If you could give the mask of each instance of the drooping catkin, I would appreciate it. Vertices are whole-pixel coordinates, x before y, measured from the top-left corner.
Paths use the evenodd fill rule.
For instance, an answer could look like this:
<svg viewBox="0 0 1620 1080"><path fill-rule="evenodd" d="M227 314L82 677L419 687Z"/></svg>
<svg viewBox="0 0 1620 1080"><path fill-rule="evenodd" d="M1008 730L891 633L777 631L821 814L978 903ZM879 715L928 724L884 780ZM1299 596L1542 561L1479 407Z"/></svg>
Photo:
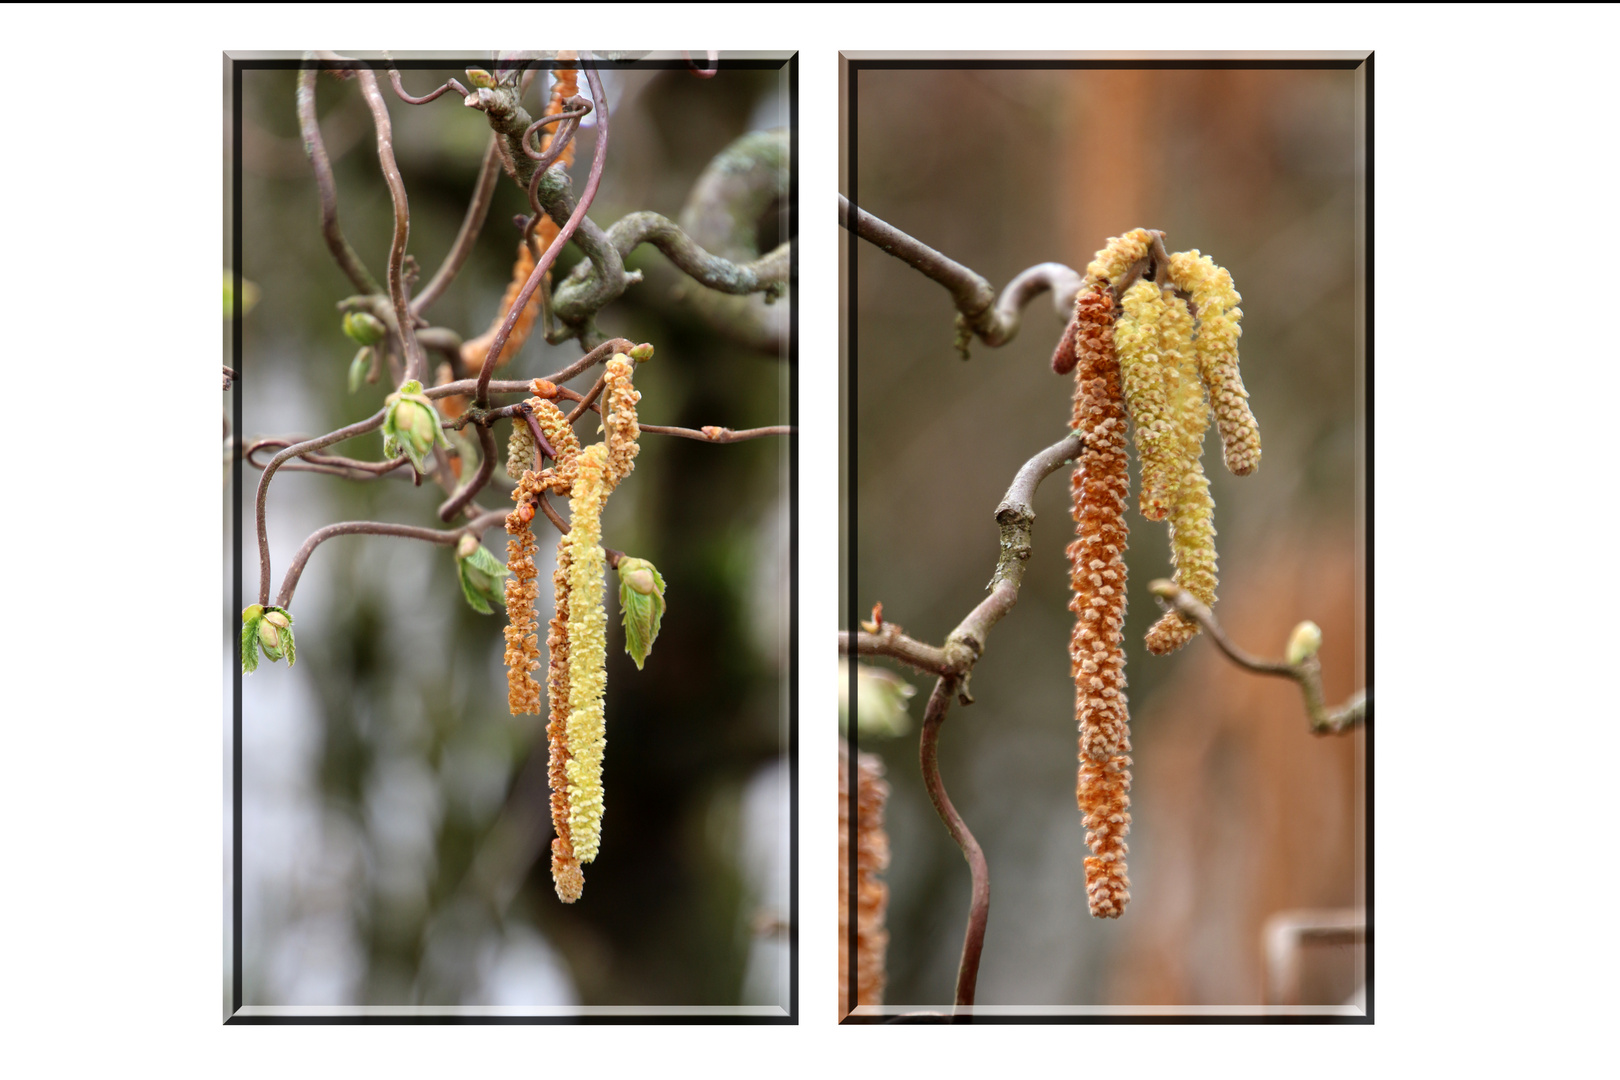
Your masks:
<svg viewBox="0 0 1620 1080"><path fill-rule="evenodd" d="M1077 617L1070 644L1071 672L1075 680L1079 749L1077 797L1093 855L1084 860L1089 909L1095 917L1118 917L1128 899L1123 837L1129 824L1129 740L1122 637L1126 602L1126 569L1123 556L1127 543L1126 507L1129 491L1124 394L1115 344L1112 294L1099 282L1082 290L1077 298L1077 360L1073 426L1085 441L1071 483L1077 538L1068 547L1073 597L1069 607Z"/></svg>
<svg viewBox="0 0 1620 1080"><path fill-rule="evenodd" d="M1115 338L1122 387L1130 416L1141 469L1140 513L1149 520L1163 520L1172 501L1179 441L1175 433L1167 399L1166 365L1162 353L1161 321L1165 315L1165 304L1160 288L1152 282L1140 279L1127 290L1122 298L1123 314L1118 321Z"/></svg>
<svg viewBox="0 0 1620 1080"><path fill-rule="evenodd" d="M537 714L540 709L540 686L531 673L540 666L534 607L537 571L533 559L537 546L528 522L516 510L507 516L507 530L509 534L507 567L510 572L504 583L508 624L505 630L505 662L508 670L509 708L512 714Z"/></svg>
<svg viewBox="0 0 1620 1080"><path fill-rule="evenodd" d="M1193 339L1193 320L1183 301L1166 289L1164 313L1160 323L1161 357L1167 388L1167 412L1175 444L1168 528L1175 581L1207 605L1214 605L1217 579L1213 518L1214 505L1200 460L1210 412L1199 372ZM1164 654L1182 646L1200 631L1198 624L1169 611L1148 630L1145 641L1151 653Z"/></svg>
<svg viewBox="0 0 1620 1080"><path fill-rule="evenodd" d="M1238 343L1242 310L1237 306L1240 300L1229 272L1195 249L1171 255L1169 271L1173 283L1192 296L1200 322L1196 342L1200 375L1208 390L1210 402L1223 445L1223 455L1228 470L1237 475L1247 475L1258 466L1261 455L1260 435L1238 367Z"/></svg>
<svg viewBox="0 0 1620 1080"><path fill-rule="evenodd" d="M556 836L552 843L552 870L556 892L561 900L571 904L583 894L583 874L573 848L567 791L569 674L569 651L568 624L570 611L568 549L560 545L558 552L558 564L553 574L555 606L547 638L549 660L547 690L550 711L547 731L549 750L548 773L550 785L550 808Z"/></svg>
<svg viewBox="0 0 1620 1080"><path fill-rule="evenodd" d="M567 548L569 608L567 627L569 656L566 776L570 835L575 856L581 864L591 862L598 852L604 804L601 779L605 747L605 613L602 600L605 583L605 555L600 543L600 514L610 487L606 443L597 443L585 448L577 457L578 470L570 500L570 530L563 541Z"/></svg>

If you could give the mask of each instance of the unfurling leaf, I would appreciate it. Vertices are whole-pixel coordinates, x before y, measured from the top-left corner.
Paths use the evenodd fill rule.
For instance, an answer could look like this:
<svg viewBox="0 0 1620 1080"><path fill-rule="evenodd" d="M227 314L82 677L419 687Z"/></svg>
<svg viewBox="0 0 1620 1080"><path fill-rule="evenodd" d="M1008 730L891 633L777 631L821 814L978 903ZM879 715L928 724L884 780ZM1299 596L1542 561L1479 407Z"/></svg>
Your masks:
<svg viewBox="0 0 1620 1080"><path fill-rule="evenodd" d="M464 536L457 550L457 571L464 597L471 608L483 614L492 614L491 603L504 605L504 579L509 573L507 567L500 562L472 536Z"/></svg>
<svg viewBox="0 0 1620 1080"><path fill-rule="evenodd" d="M626 651L641 670L659 632L665 609L665 582L653 564L645 559L626 557L619 560L621 616L626 640Z"/></svg>

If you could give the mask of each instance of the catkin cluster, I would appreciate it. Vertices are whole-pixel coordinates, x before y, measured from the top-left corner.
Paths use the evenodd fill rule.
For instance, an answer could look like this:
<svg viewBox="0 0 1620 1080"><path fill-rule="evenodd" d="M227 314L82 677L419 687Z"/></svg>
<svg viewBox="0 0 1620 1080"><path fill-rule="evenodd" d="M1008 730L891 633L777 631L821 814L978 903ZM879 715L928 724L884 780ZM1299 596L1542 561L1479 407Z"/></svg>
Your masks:
<svg viewBox="0 0 1620 1080"><path fill-rule="evenodd" d="M1195 250L1166 257L1160 234L1137 228L1111 241L1091 262L1076 301L1076 313L1053 359L1054 371L1077 370L1073 426L1085 439L1072 482L1077 538L1068 548L1076 621L1070 645L1079 732L1078 800L1092 854L1085 863L1089 909L1095 917L1118 917L1129 900L1125 836L1129 828L1130 756L1122 635L1125 610L1126 415L1130 418L1142 470L1138 509L1146 519L1167 521L1177 583L1210 606L1217 586L1212 501L1201 463L1203 440L1213 414L1232 473L1251 473L1261 457L1258 431L1237 369L1238 299L1229 273ZM1170 612L1149 628L1146 643L1155 654L1173 651L1197 633L1197 625Z"/></svg>
<svg viewBox="0 0 1620 1080"><path fill-rule="evenodd" d="M607 560L601 544L601 513L608 494L630 472L639 449L636 404L640 396L632 384L635 361L618 354L605 366L603 402L606 440L582 449L564 413L546 395L556 389L537 380L526 405L556 456L552 466L541 469L532 432L515 430L508 446L508 472L521 475L512 497L520 505L508 518L512 552L527 538L527 551L532 557L533 541L528 529L538 503L548 492L569 496L570 530L559 540L554 576L555 605L546 640L549 656L546 691L550 706L547 729L553 827L552 868L557 895L567 903L579 899L583 888L582 866L599 852L603 808L602 771L605 748L606 619L602 601ZM539 686L528 673L538 666L533 607L535 572L531 556L523 577L523 592L513 594L520 567L508 581L508 658L513 712L538 712ZM527 429L527 422L520 417L513 428ZM514 636L526 644L514 652Z"/></svg>

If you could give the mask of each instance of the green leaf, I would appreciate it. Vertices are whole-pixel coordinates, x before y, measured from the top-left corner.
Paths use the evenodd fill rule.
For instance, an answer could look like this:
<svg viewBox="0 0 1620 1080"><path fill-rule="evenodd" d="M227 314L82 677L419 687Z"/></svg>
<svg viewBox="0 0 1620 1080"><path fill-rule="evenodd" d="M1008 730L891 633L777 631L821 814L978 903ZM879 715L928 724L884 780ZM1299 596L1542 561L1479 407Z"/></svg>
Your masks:
<svg viewBox="0 0 1620 1080"><path fill-rule="evenodd" d="M626 642L626 651L634 660L641 671L661 628L661 620L665 611L665 599L657 593L643 594L630 587L628 583L621 581L620 588L621 613Z"/></svg>
<svg viewBox="0 0 1620 1080"><path fill-rule="evenodd" d="M482 614L492 614L491 603L504 605L504 589L500 581L508 574L508 570L483 545L477 545L469 556L457 558L457 571L464 597L472 608Z"/></svg>
<svg viewBox="0 0 1620 1080"><path fill-rule="evenodd" d="M293 665L295 658L295 643L292 628L290 626L279 630L284 655L289 667Z"/></svg>
<svg viewBox="0 0 1620 1080"><path fill-rule="evenodd" d="M259 659L257 637L259 618L244 616L244 620L241 644L241 662L244 673L251 673L256 671Z"/></svg>

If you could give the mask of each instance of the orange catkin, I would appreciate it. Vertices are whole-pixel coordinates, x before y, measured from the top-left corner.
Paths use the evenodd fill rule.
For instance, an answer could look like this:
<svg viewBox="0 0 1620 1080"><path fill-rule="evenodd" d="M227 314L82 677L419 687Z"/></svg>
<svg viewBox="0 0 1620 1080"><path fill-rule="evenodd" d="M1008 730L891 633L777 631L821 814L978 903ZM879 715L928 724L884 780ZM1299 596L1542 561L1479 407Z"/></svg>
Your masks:
<svg viewBox="0 0 1620 1080"><path fill-rule="evenodd" d="M1096 917L1119 917L1129 899L1124 837L1129 825L1130 750L1123 647L1126 571L1123 555L1127 545L1125 510L1129 492L1126 445L1126 417L1121 376L1114 345L1112 294L1102 281L1081 290L1076 305L1076 385L1072 426L1085 440L1071 483L1077 538L1068 547L1073 595L1070 606L1077 619L1070 641L1071 671L1076 683L1076 716L1079 728L1077 799L1093 854L1084 861L1089 910Z"/></svg>

